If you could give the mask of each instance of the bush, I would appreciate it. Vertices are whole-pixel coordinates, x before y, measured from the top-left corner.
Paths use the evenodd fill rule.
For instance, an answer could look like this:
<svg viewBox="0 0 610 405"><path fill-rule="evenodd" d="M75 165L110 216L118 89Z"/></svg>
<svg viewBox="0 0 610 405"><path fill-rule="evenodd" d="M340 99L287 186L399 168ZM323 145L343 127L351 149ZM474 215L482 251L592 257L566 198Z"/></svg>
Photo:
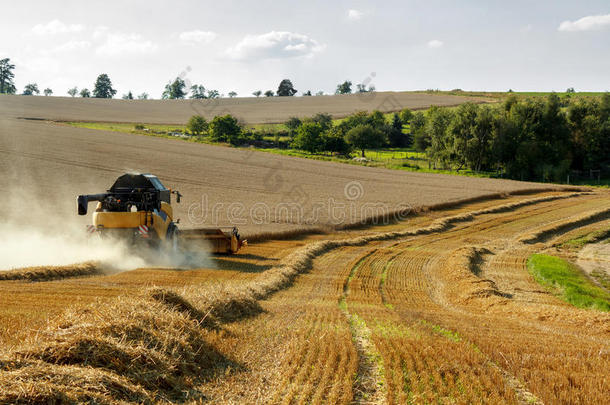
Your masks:
<svg viewBox="0 0 610 405"><path fill-rule="evenodd" d="M142 124L137 124L134 126L135 130L144 130L145 128L146 127Z"/></svg>
<svg viewBox="0 0 610 405"><path fill-rule="evenodd" d="M229 114L222 116L217 116L210 122L209 127L210 138L213 140L222 142L227 141L233 145L239 144L242 139L242 129L236 118Z"/></svg>
<svg viewBox="0 0 610 405"><path fill-rule="evenodd" d="M412 119L414 114L413 113L410 109L406 108L400 112L400 118L403 123L406 124L410 123L411 119Z"/></svg>
<svg viewBox="0 0 610 405"><path fill-rule="evenodd" d="M291 136L294 136L298 128L302 125L302 121L297 117L292 117L287 120L285 124L285 125L288 129L290 133Z"/></svg>
<svg viewBox="0 0 610 405"><path fill-rule="evenodd" d="M189 120L187 124L187 129L192 133L197 135L206 132L208 129L208 124L204 117L200 115L193 115Z"/></svg>
<svg viewBox="0 0 610 405"><path fill-rule="evenodd" d="M324 149L323 128L319 123L311 122L306 122L298 128L292 144L293 147L299 149L312 153L318 152Z"/></svg>
<svg viewBox="0 0 610 405"><path fill-rule="evenodd" d="M329 130L332 126L333 124L331 115L326 113L316 113L310 120L314 122L320 124L320 125L324 131L325 131Z"/></svg>
<svg viewBox="0 0 610 405"><path fill-rule="evenodd" d="M341 131L335 129L331 129L323 134L323 149L326 151L338 153L345 156L349 155L352 150L351 146L345 139Z"/></svg>

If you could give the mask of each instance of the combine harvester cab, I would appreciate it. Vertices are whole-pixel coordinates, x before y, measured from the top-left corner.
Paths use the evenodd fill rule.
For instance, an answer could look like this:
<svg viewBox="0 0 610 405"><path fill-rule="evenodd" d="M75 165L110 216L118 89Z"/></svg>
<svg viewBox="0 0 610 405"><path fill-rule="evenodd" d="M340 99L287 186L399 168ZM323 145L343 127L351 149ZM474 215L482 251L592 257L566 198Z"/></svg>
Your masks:
<svg viewBox="0 0 610 405"><path fill-rule="evenodd" d="M77 201L79 215L87 215L89 201L98 201L96 209L92 217L93 224L88 226L89 233L97 233L102 237L112 237L126 241L134 245L144 243L155 249L165 247L174 251L178 249L179 240L178 221L174 221L171 199L172 194L176 194L176 202L180 203L181 193L166 188L157 177L151 174L128 173L120 176L106 193L89 195L79 195ZM245 241L240 241L236 228L231 234L226 234L220 229L203 229L197 231L201 232L205 237L210 239L213 251L219 253L236 253Z"/></svg>

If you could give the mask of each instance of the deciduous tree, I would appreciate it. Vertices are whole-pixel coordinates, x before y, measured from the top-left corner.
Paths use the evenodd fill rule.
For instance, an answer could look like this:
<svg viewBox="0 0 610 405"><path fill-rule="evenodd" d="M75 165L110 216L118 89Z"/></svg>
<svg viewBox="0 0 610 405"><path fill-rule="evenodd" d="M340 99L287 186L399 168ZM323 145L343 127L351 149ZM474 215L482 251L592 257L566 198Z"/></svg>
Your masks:
<svg viewBox="0 0 610 405"><path fill-rule="evenodd" d="M191 93L190 98L193 99L207 99L208 97L206 94L206 90L204 86L202 85L192 85L190 89Z"/></svg>
<svg viewBox="0 0 610 405"><path fill-rule="evenodd" d="M346 135L346 141L356 149L361 150L362 156L364 158L366 149L375 149L384 145L387 141L383 132L375 128L371 124L359 125L349 130Z"/></svg>
<svg viewBox="0 0 610 405"><path fill-rule="evenodd" d="M184 99L187 93L186 90L186 85L185 81L181 78L177 77L174 81L167 84L163 93L162 96L163 99Z"/></svg>
<svg viewBox="0 0 610 405"><path fill-rule="evenodd" d="M217 116L210 122L209 127L210 138L215 141L227 141L234 145L239 144L242 134L242 129L237 119L228 113L226 116Z"/></svg>
<svg viewBox="0 0 610 405"><path fill-rule="evenodd" d="M94 86L93 95L96 98L113 98L117 91L112 88L112 83L110 79L107 74L100 74L97 79Z"/></svg>
<svg viewBox="0 0 610 405"><path fill-rule="evenodd" d="M193 115L189 120L187 124L187 129L192 133L198 135L207 131L208 129L208 124L206 120L203 116L199 115Z"/></svg>
<svg viewBox="0 0 610 405"><path fill-rule="evenodd" d="M347 80L342 83L338 85L337 84L336 94L350 94L352 91L352 82Z"/></svg>
<svg viewBox="0 0 610 405"><path fill-rule="evenodd" d="M13 79L14 79L14 75L13 71L16 65L10 63L10 58L5 58L0 60L0 94L15 94L16 90Z"/></svg>
<svg viewBox="0 0 610 405"><path fill-rule="evenodd" d="M278 87L277 94L279 96L294 96L297 92L292 83L289 79L283 79L280 83Z"/></svg>
<svg viewBox="0 0 610 405"><path fill-rule="evenodd" d="M37 94L41 93L40 92L36 83L30 83L25 86L22 95L26 95L27 96Z"/></svg>

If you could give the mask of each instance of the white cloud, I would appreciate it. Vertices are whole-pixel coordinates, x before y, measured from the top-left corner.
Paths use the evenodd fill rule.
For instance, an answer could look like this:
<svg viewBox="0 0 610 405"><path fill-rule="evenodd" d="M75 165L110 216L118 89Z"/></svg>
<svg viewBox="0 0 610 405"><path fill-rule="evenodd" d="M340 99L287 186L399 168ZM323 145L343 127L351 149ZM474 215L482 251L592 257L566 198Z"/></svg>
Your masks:
<svg viewBox="0 0 610 405"><path fill-rule="evenodd" d="M44 52L44 53L48 54L55 53L64 53L81 50L91 48L91 43L87 41L83 41L71 40L61 45Z"/></svg>
<svg viewBox="0 0 610 405"><path fill-rule="evenodd" d="M559 25L558 30L571 32L576 31L586 31L599 30L605 28L610 27L610 13L605 15L599 15L587 16L579 19L575 21L564 21Z"/></svg>
<svg viewBox="0 0 610 405"><path fill-rule="evenodd" d="M357 10L353 9L349 9L351 10L348 10L347 15L348 19L355 21L362 19L363 15L364 17L364 12Z"/></svg>
<svg viewBox="0 0 610 405"><path fill-rule="evenodd" d="M106 26L97 26L94 30L93 34L93 38L96 39L102 38L108 31L110 29Z"/></svg>
<svg viewBox="0 0 610 405"><path fill-rule="evenodd" d="M50 35L62 33L68 33L79 32L84 30L84 25L78 24L71 24L69 25L65 24L59 20L55 19L45 24L38 24L33 27L32 30L35 34L40 35Z"/></svg>
<svg viewBox="0 0 610 405"><path fill-rule="evenodd" d="M443 46L444 44L442 41L435 39L428 42L427 45L430 48L439 48Z"/></svg>
<svg viewBox="0 0 610 405"><path fill-rule="evenodd" d="M108 34L104 43L96 49L96 54L103 56L115 56L123 54L148 54L156 51L158 47L157 45L148 40L144 40L141 35L135 34L130 34L114 33L112 34Z"/></svg>
<svg viewBox="0 0 610 405"><path fill-rule="evenodd" d="M37 57L27 60L24 64L27 70L32 72L49 74L50 73L58 73L60 69L60 64L58 60L44 56L40 57Z"/></svg>
<svg viewBox="0 0 610 405"><path fill-rule="evenodd" d="M179 34L180 40L187 42L205 43L209 43L213 41L217 37L216 33L209 31L194 30L194 31L183 32Z"/></svg>
<svg viewBox="0 0 610 405"><path fill-rule="evenodd" d="M520 30L521 33L527 33L532 31L533 30L533 26L532 24L528 24L526 25L521 27Z"/></svg>
<svg viewBox="0 0 610 405"><path fill-rule="evenodd" d="M248 35L241 41L233 47L229 48L226 52L229 57L236 59L260 59L279 58L302 57L310 57L324 49L325 45L321 44L305 35L291 32L279 32L273 31L268 33L259 35Z"/></svg>

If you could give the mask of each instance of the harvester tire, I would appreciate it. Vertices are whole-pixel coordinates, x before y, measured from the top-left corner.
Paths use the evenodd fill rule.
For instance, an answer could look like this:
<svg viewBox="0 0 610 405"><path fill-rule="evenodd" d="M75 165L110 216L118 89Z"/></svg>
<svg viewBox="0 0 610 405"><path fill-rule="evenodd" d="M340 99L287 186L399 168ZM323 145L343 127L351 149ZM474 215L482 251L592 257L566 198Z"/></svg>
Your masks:
<svg viewBox="0 0 610 405"><path fill-rule="evenodd" d="M178 229L174 224L170 224L168 228L165 241L165 245L168 252L173 253L178 253L178 243L179 233Z"/></svg>

